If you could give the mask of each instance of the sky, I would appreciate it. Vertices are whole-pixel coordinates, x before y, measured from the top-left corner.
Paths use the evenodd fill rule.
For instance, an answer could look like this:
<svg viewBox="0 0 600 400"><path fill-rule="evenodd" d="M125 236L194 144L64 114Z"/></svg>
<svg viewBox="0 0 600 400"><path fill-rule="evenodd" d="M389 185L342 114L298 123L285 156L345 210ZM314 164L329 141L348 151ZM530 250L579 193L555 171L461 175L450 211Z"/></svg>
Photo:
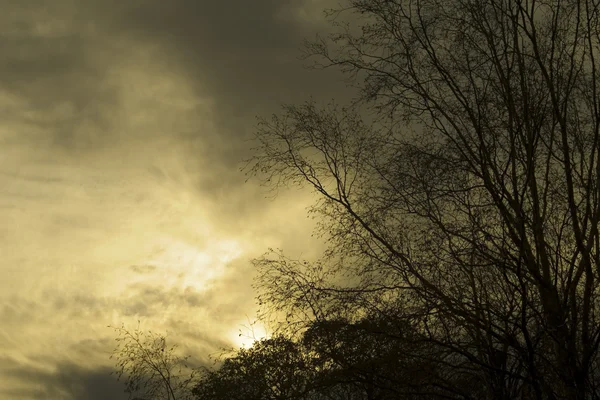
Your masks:
<svg viewBox="0 0 600 400"><path fill-rule="evenodd" d="M349 95L336 71L313 71L299 57L302 40L329 29L321 11L333 2L329 0L0 0L0 261L0 398L8 400L51 399L123 399L123 385L109 375L113 361L107 359L115 343L113 326L139 327L167 334L182 350L202 361L222 347L248 345L248 325L255 318L252 259L272 248L283 248L288 254L307 257L319 251L321 244L310 235L314 224L305 213L313 198L309 191L283 191L275 198L256 182L239 171L251 150L257 115L267 116L279 112L281 103L299 103L312 98L324 101Z"/></svg>

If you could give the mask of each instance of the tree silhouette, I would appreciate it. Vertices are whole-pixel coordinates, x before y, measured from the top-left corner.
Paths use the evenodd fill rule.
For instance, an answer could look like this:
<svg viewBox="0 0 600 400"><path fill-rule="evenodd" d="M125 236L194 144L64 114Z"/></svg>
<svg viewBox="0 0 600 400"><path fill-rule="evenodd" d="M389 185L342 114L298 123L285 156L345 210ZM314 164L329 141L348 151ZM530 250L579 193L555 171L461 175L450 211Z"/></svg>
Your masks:
<svg viewBox="0 0 600 400"><path fill-rule="evenodd" d="M186 363L187 357L180 357L175 354L176 346L167 347L166 336L148 331L139 330L139 325L135 330L131 331L122 326L114 329L118 332L117 344L110 358L116 358L116 374L119 380L124 378L125 390L133 400L184 400L192 398L191 388L195 382L196 371L188 367Z"/></svg>
<svg viewBox="0 0 600 400"><path fill-rule="evenodd" d="M303 335L302 340L308 353L313 355L313 365L320 367L314 381L315 389L321 390L342 385L350 386L353 392L368 400L375 399L413 399L425 396L429 398L451 398L456 393L446 384L451 379L453 385L464 384L460 377L445 372L442 363L443 349L434 348L419 339L413 328L408 325L402 327L371 317L353 323L342 319L314 322Z"/></svg>
<svg viewBox="0 0 600 400"><path fill-rule="evenodd" d="M400 327L371 316L355 322L341 319L314 322L295 339L281 335L255 342L250 349L240 349L233 355L225 359L214 369L204 369L193 392L197 399L245 399L264 400L287 399L320 400L379 400L428 398L433 399L460 398L480 398L479 381L446 367L443 361L446 353L443 348L432 348L429 343L422 341L410 325ZM465 386L459 393L452 388L460 385Z"/></svg>
<svg viewBox="0 0 600 400"><path fill-rule="evenodd" d="M249 168L271 185L304 184L314 189L321 199L312 209L322 217L321 229L328 234L330 250L317 266L274 255L259 260L261 301L275 309L288 309L290 320L323 319L377 312L390 321L408 320L423 339L447 352L445 367L475 377L482 376L487 398L583 399L598 398L599 297L600 143L600 99L598 91L599 2L590 0L349 0L347 8L335 14L338 33L307 45L307 56L317 60L317 67L340 67L361 92L351 108L319 107L312 103L285 107L283 113L262 121L257 134L258 148ZM351 15L354 25L340 22L344 15Z"/></svg>
<svg viewBox="0 0 600 400"><path fill-rule="evenodd" d="M217 370L203 369L199 382L193 391L198 399L257 400L266 400L303 399L308 386L307 364L304 354L298 344L282 335L258 341L249 349L240 348L235 355L224 360Z"/></svg>

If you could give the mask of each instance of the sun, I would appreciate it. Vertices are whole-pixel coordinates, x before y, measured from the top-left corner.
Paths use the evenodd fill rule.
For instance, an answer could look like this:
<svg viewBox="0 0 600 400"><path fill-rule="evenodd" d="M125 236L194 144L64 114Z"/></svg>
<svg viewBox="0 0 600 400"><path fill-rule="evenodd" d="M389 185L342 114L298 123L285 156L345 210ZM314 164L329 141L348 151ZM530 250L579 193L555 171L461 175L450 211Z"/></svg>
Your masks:
<svg viewBox="0 0 600 400"><path fill-rule="evenodd" d="M271 335L268 332L265 326L261 323L257 321L250 323L247 321L240 321L236 328L229 332L228 336L235 348L250 348L257 341L270 338Z"/></svg>

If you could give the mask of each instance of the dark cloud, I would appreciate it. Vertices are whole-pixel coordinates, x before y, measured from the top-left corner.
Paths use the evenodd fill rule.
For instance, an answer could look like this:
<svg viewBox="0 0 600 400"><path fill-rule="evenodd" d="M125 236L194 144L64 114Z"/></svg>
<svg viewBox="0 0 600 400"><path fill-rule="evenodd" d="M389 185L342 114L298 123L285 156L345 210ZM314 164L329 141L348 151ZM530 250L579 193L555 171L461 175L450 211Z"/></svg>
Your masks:
<svg viewBox="0 0 600 400"><path fill-rule="evenodd" d="M0 46L3 56L0 62L0 95L17 103L18 109L6 106L0 114L3 120L18 122L25 130L24 134L36 140L38 145L65 147L72 151L100 145L108 141L94 140L96 136L108 136L111 131L111 111L120 104L116 89L106 78L109 59L103 59L99 54L106 42L81 21L80 10L68 1L58 0L51 6L42 1L14 2L3 2L3 11L0 21L3 31L0 37Z"/></svg>
<svg viewBox="0 0 600 400"><path fill-rule="evenodd" d="M59 362L53 370L20 365L12 361L7 365L8 360L5 360L0 370L4 379L13 379L28 386L4 390L0 387L0 394L2 398L15 399L25 399L90 400L125 400L129 397L124 392L124 386L122 382L118 382L115 375L111 374L112 369L108 367L88 368L67 362Z"/></svg>
<svg viewBox="0 0 600 400"><path fill-rule="evenodd" d="M232 137L243 138L253 127L255 115L275 112L281 103L306 99L310 96L333 98L342 88L339 75L321 71L317 73L305 69L303 63L298 59L303 40L312 38L322 26L298 15L303 8L321 8L309 1L287 0L262 0L229 2L184 0L164 1L154 0L143 3L144 7L125 8L119 17L124 34L133 35L145 42L159 43L165 51L165 56L172 58L199 93L208 94L217 100L216 110L219 120L220 145L232 149L239 146L247 149L247 143L238 144L230 141Z"/></svg>
<svg viewBox="0 0 600 400"><path fill-rule="evenodd" d="M51 7L44 1L3 2L4 16L0 19L8 33L0 37L3 56L0 65L0 89L21 100L36 112L20 116L26 121L48 132L55 144L69 148L95 147L114 142L113 116L121 104L117 88L107 77L111 67L132 56L138 48L149 47L174 71L181 73L202 97L208 96L217 100L216 107L221 137L213 139L223 147L230 145L229 138L245 136L255 115L271 112L281 102L294 101L311 95L331 97L342 88L330 74L305 71L298 57L303 38L312 37L322 25L315 25L314 20L300 17L304 8L321 8L308 1L286 0L218 1L176 0L120 1L112 0L77 2L58 0Z"/></svg>
<svg viewBox="0 0 600 400"><path fill-rule="evenodd" d="M50 380L53 385L65 388L66 391L71 393L73 399L80 400L116 400L128 398L123 389L123 383L116 381L115 376L110 374L112 368L104 368L92 370L86 369L80 369L74 365L62 367L55 378Z"/></svg>
<svg viewBox="0 0 600 400"><path fill-rule="evenodd" d="M264 0L225 2L216 1L174 0L167 3L159 0L144 1L144 7L121 5L114 21L122 35L133 37L141 43L154 43L201 97L208 95L215 101L216 132L212 134L202 131L193 132L192 136L200 135L212 150L203 156L213 157L217 163L238 164L248 153L249 143L245 141L254 129L257 114L266 116L279 111L279 104L306 100L311 96L328 100L346 91L339 74L332 71L311 71L299 58L304 38L312 39L324 25L300 16L300 10L313 7L318 10L329 3L324 1L319 4L303 0ZM237 179L222 179L222 174L230 171L224 170L203 182L210 193L211 186L233 181L238 184Z"/></svg>

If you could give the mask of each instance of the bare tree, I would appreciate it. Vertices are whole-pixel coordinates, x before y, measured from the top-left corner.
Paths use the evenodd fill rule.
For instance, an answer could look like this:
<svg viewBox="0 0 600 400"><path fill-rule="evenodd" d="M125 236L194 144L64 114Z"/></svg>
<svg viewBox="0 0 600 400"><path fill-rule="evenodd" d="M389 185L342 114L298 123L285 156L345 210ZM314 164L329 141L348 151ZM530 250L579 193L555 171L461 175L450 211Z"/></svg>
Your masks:
<svg viewBox="0 0 600 400"><path fill-rule="evenodd" d="M599 1L586 0L349 0L345 9L332 14L340 30L329 39L307 44L307 52L322 67L340 67L361 92L355 109L319 108L312 104L285 107L283 115L262 121L258 133L259 148L250 169L275 185L293 183L309 184L322 198L313 211L320 213L332 247L323 264L306 269L301 263L279 257L259 259L264 302L298 305L314 317L328 313L377 311L410 321L429 340L450 350L456 368L484 370L490 398L582 399L599 398L598 379L600 248L600 97L598 91ZM350 285L330 278L340 271L350 277ZM347 14L358 26L339 22ZM369 123L359 117L367 111Z"/></svg>
<svg viewBox="0 0 600 400"><path fill-rule="evenodd" d="M196 371L188 367L186 363L187 357L180 357L175 354L176 346L167 347L166 336L147 331L140 330L139 327L131 331L122 326L114 329L118 332L117 344L111 357L116 359L117 377L125 380L126 391L133 400L184 400L192 398L192 388L195 383Z"/></svg>

